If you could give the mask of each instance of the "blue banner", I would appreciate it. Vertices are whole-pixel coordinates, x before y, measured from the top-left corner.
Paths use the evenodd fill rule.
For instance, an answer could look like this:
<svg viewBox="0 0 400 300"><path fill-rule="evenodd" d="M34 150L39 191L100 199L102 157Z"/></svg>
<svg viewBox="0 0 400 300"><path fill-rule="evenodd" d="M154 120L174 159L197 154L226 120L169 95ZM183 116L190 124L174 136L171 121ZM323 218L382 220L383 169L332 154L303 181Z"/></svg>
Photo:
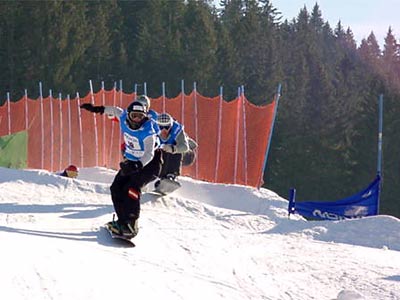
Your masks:
<svg viewBox="0 0 400 300"><path fill-rule="evenodd" d="M377 215L379 207L380 185L381 178L378 174L375 179L367 188L352 196L339 200L331 202L311 201L301 202L297 203L295 200L295 189L291 190L288 209L289 215L292 213L297 213L308 218L324 220L336 220L352 218L358 218L368 216Z"/></svg>

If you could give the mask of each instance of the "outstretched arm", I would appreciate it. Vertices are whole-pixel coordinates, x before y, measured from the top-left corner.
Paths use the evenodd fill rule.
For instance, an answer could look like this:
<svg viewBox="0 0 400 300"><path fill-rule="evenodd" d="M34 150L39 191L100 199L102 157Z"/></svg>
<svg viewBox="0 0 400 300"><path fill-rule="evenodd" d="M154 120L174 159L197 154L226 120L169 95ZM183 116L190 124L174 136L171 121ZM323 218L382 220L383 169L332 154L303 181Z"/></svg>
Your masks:
<svg viewBox="0 0 400 300"><path fill-rule="evenodd" d="M103 106L94 106L93 104L89 103L84 103L79 107L82 109L84 109L94 113L98 113L103 114L105 109L105 107Z"/></svg>
<svg viewBox="0 0 400 300"><path fill-rule="evenodd" d="M119 119L123 111L121 108L112 106L94 106L93 104L89 103L85 103L80 106L81 109L84 109L94 113L98 113L102 114L104 113L110 118L117 118Z"/></svg>

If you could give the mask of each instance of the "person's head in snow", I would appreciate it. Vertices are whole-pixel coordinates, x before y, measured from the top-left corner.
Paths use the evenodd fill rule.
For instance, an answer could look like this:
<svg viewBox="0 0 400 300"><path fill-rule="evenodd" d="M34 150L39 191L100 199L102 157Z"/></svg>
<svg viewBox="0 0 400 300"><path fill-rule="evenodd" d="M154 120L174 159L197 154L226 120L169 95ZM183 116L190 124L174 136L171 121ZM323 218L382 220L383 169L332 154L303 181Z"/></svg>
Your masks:
<svg viewBox="0 0 400 300"><path fill-rule="evenodd" d="M64 169L64 171L59 175L66 177L73 178L77 178L79 172L78 168L74 165L69 165L68 167Z"/></svg>

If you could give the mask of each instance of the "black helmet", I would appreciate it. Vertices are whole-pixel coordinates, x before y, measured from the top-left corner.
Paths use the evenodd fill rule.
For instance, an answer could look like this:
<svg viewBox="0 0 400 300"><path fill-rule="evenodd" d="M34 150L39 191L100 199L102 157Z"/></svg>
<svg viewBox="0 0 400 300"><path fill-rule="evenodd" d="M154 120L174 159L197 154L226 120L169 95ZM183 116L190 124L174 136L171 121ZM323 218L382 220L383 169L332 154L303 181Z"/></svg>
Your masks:
<svg viewBox="0 0 400 300"><path fill-rule="evenodd" d="M127 118L128 122L131 126L133 129L137 129L142 123L147 115L148 111L146 107L140 102L138 101L133 101L127 108ZM138 116L142 118L137 118Z"/></svg>
<svg viewBox="0 0 400 300"><path fill-rule="evenodd" d="M146 115L148 112L147 108L142 102L135 100L127 107L127 111L129 115L130 112L137 112L142 113Z"/></svg>

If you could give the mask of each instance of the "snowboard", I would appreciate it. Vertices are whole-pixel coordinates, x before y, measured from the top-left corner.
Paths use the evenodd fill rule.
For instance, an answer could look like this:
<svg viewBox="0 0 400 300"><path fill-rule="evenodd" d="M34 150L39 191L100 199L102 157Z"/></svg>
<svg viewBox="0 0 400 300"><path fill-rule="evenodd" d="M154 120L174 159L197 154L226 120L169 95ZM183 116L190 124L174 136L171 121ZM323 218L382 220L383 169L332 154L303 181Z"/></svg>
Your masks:
<svg viewBox="0 0 400 300"><path fill-rule="evenodd" d="M154 188L153 193L157 193L161 195L166 195L172 192L181 187L181 184L178 182L174 180L166 178L162 179L161 179L159 183L155 185L155 190Z"/></svg>
<svg viewBox="0 0 400 300"><path fill-rule="evenodd" d="M118 235L111 231L107 225L106 223L104 226L104 227L108 232L112 238L113 239L120 241L124 243L129 246L134 247L136 246L132 240L131 239L124 236Z"/></svg>

